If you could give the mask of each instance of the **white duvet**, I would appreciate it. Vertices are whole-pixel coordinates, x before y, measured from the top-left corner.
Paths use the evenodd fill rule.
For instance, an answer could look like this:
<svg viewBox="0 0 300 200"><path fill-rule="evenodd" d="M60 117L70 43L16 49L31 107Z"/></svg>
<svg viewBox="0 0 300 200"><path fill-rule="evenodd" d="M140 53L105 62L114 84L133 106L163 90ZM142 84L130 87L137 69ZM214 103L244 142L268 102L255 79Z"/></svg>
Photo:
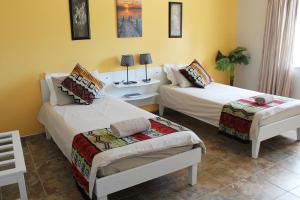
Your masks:
<svg viewBox="0 0 300 200"><path fill-rule="evenodd" d="M53 139L68 159L71 160L71 150L73 138L76 134L93 130L104 128L108 128L113 123L139 117L143 117L149 119L157 116L124 102L109 96L105 96L104 99L97 100L91 105L76 105L56 106L52 106L48 103L44 104L39 112L38 119L46 128L50 132ZM144 141L103 152L95 156L93 162L90 177L90 196L92 193L98 168L109 165L113 161L126 157L158 151L174 147L190 145L201 143L204 149L203 143L196 134L191 131L184 131L153 139Z"/></svg>
<svg viewBox="0 0 300 200"><path fill-rule="evenodd" d="M191 87L189 88L181 88L177 86L165 85L160 88L160 103L165 106L191 116L218 127L221 113L223 106L229 102L238 100L244 98L248 98L262 94L262 93L230 86L213 82L204 89ZM258 128L265 125L300 114L300 101L296 99L292 101L273 108L263 110L255 114L250 132L250 138L255 140L258 136Z"/></svg>

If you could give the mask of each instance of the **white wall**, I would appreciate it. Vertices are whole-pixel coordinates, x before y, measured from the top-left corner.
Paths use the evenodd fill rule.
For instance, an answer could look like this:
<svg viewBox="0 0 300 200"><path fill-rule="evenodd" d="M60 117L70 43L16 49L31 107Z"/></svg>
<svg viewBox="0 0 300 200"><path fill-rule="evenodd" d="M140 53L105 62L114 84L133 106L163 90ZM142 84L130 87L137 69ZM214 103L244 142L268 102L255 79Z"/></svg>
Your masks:
<svg viewBox="0 0 300 200"><path fill-rule="evenodd" d="M299 99L300 99L300 68L294 68L293 71L293 77L292 92L292 97Z"/></svg>
<svg viewBox="0 0 300 200"><path fill-rule="evenodd" d="M235 79L235 85L239 87L253 90L257 90L258 88L259 71L261 62L263 43L264 30L267 6L267 0L238 0L237 12L237 45L247 47L251 55L251 63L246 66L241 66L237 67Z"/></svg>

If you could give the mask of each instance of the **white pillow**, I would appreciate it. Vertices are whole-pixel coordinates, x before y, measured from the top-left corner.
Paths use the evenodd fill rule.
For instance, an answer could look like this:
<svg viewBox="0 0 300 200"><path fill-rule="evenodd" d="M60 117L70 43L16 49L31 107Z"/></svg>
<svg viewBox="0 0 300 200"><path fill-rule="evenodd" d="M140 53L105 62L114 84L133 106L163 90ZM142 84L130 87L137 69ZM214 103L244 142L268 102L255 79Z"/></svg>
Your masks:
<svg viewBox="0 0 300 200"><path fill-rule="evenodd" d="M168 80L170 80L173 86L174 85L178 85L178 83L175 77L173 71L172 73L172 68L176 68L174 69L179 68L177 69L187 66L186 64L165 64L163 68L163 69L167 76Z"/></svg>
<svg viewBox="0 0 300 200"><path fill-rule="evenodd" d="M192 86L191 82L184 77L179 70L184 68L171 68L171 69L173 73L177 83L178 83L179 87L184 88L190 87Z"/></svg>
<svg viewBox="0 0 300 200"><path fill-rule="evenodd" d="M57 98L54 87L52 80L52 77L57 78L65 76L66 76L70 75L66 73L49 73L45 75L45 79L47 83L50 93L50 105L54 106L57 105Z"/></svg>
<svg viewBox="0 0 300 200"><path fill-rule="evenodd" d="M67 73L48 73L45 75L45 79L47 83L50 93L50 105L54 106L58 104L58 102L56 94L52 80L52 77L57 78L70 75ZM98 71L94 70L96 71L92 71L91 73L94 77L98 78ZM97 98L101 98L103 95L102 91L101 93L100 91L99 94L95 97Z"/></svg>

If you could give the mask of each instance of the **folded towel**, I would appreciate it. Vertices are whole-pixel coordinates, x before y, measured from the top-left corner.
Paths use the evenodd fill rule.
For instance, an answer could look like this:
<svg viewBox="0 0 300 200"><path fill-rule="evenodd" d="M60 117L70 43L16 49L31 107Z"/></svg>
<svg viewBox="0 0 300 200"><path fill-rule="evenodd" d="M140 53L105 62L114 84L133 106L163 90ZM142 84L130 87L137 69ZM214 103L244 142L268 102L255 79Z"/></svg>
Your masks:
<svg viewBox="0 0 300 200"><path fill-rule="evenodd" d="M126 137L131 135L145 131L149 129L151 125L149 120L146 119L141 117L142 118L137 118L119 122L110 125L111 131L112 133L115 137L120 138Z"/></svg>
<svg viewBox="0 0 300 200"><path fill-rule="evenodd" d="M262 94L264 95L260 95L255 98L255 102L259 105L262 105L272 103L273 99L273 96L268 94Z"/></svg>

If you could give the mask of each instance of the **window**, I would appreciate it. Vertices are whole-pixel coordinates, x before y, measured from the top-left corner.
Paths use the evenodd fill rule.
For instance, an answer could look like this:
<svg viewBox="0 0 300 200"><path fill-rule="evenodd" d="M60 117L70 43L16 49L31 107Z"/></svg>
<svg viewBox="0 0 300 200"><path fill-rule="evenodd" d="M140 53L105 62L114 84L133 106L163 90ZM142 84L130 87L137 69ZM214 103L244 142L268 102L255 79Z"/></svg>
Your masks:
<svg viewBox="0 0 300 200"><path fill-rule="evenodd" d="M298 15L297 23L296 28L295 42L294 57L293 66L296 67L300 67L300 16ZM299 8L298 10L300 10L300 5ZM298 11L299 12L300 14L300 11Z"/></svg>

